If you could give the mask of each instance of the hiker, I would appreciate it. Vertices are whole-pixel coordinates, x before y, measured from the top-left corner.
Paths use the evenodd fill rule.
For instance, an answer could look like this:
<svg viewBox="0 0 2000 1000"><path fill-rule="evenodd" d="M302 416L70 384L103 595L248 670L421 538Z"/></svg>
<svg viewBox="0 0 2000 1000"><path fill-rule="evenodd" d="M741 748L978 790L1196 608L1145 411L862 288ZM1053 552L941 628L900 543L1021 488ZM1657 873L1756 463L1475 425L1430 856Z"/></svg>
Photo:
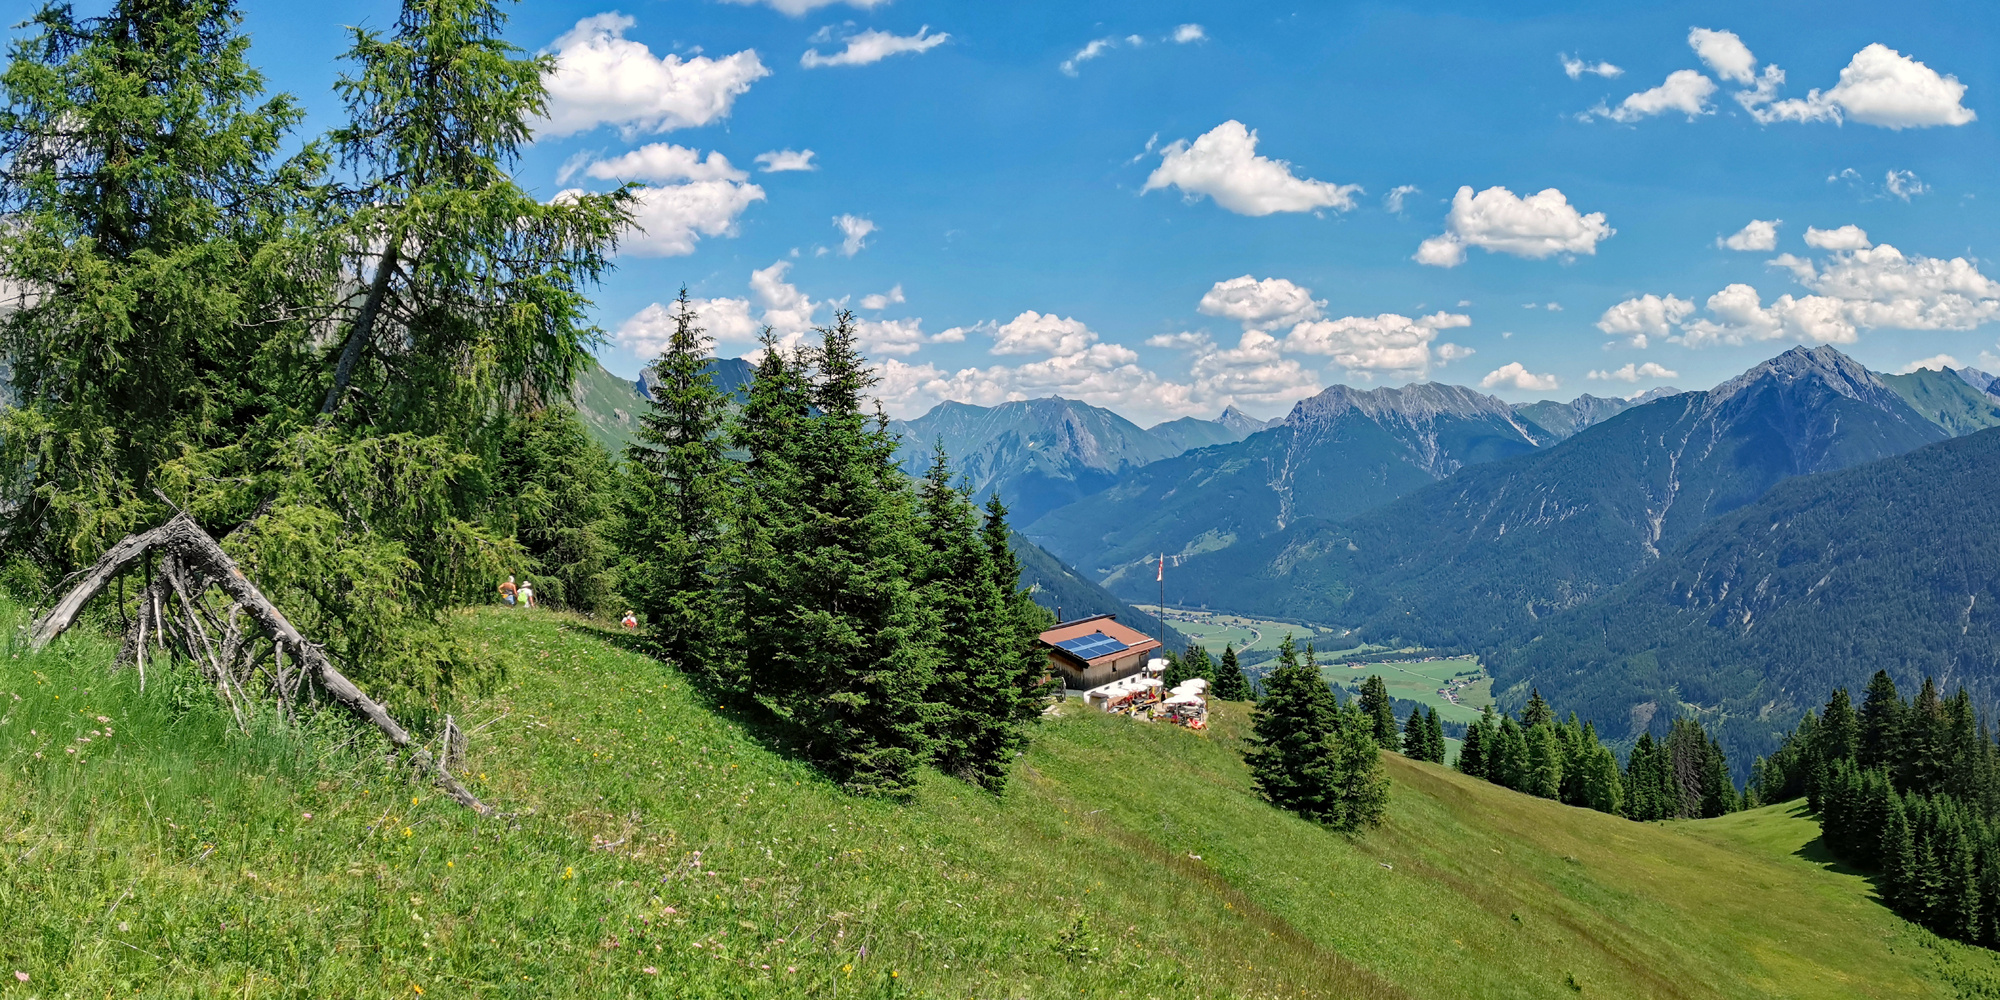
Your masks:
<svg viewBox="0 0 2000 1000"><path fill-rule="evenodd" d="M635 615L633 611L628 610L621 620L621 625L627 629L635 629L638 623Z"/></svg>
<svg viewBox="0 0 2000 1000"><path fill-rule="evenodd" d="M512 606L516 604L517 598L517 589L513 576L509 575L498 587L502 601L507 605Z"/></svg>
<svg viewBox="0 0 2000 1000"><path fill-rule="evenodd" d="M534 609L536 605L532 581L524 579L519 589L519 596L522 604L525 608Z"/></svg>

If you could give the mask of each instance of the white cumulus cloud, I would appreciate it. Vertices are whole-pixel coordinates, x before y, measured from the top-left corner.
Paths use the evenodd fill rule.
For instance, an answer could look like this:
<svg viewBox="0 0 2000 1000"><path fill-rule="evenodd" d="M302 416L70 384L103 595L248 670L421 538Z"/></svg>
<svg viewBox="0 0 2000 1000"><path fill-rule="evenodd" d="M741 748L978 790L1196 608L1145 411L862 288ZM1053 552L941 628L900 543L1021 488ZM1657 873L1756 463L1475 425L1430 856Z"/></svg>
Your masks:
<svg viewBox="0 0 2000 1000"><path fill-rule="evenodd" d="M1196 309L1203 314L1227 318L1240 322L1246 330L1267 330L1319 318L1326 302L1314 300L1310 290L1283 278L1256 279L1247 274L1239 277L1217 282L1202 297Z"/></svg>
<svg viewBox="0 0 2000 1000"><path fill-rule="evenodd" d="M846 48L830 55L823 55L816 49L809 49L800 57L800 65L805 68L815 68L868 65L898 54L924 52L949 41L951 37L948 33L927 34L928 26L924 25L914 35L904 36L872 29L861 32L846 39Z"/></svg>
<svg viewBox="0 0 2000 1000"><path fill-rule="evenodd" d="M669 185L644 186L634 191L632 226L621 239L620 252L640 256L681 256L693 253L701 237L735 236L737 218L749 205L766 197L760 186L723 177ZM556 201L580 196L581 190L569 189L556 194Z"/></svg>
<svg viewBox="0 0 2000 1000"><path fill-rule="evenodd" d="M1930 357L1909 362L1897 370L1897 374L1910 374L1920 370L1934 370L1957 369L1966 367L1963 363L1950 354L1941 353Z"/></svg>
<svg viewBox="0 0 2000 1000"><path fill-rule="evenodd" d="M841 3L863 10L868 10L887 4L890 0L724 0L728 2L748 6L756 5L761 3L789 16L798 17L817 9Z"/></svg>
<svg viewBox="0 0 2000 1000"><path fill-rule="evenodd" d="M759 154L754 158L759 167L760 171L768 173L798 171L815 171L819 167L814 163L815 151L808 149L796 151L789 149L771 151Z"/></svg>
<svg viewBox="0 0 2000 1000"><path fill-rule="evenodd" d="M1852 250L1865 249L1873 245L1864 230L1854 224L1847 224L1836 229L1824 230L1808 226L1803 240L1811 247L1826 250Z"/></svg>
<svg viewBox="0 0 2000 1000"><path fill-rule="evenodd" d="M1646 293L1639 297L1625 300L1607 309L1595 324L1606 335L1624 337L1633 347L1646 348L1650 338L1668 336L1673 328L1695 311L1695 303L1669 294L1663 297Z"/></svg>
<svg viewBox="0 0 2000 1000"><path fill-rule="evenodd" d="M843 214L833 218L833 225L841 231L843 238L840 252L845 256L852 257L867 245L865 239L879 228L871 220L850 214Z"/></svg>
<svg viewBox="0 0 2000 1000"><path fill-rule="evenodd" d="M1612 380L1633 383L1642 379L1664 379L1677 377L1678 373L1655 362L1648 361L1643 363L1628 363L1614 370L1591 370L1586 377L1593 380Z"/></svg>
<svg viewBox="0 0 2000 1000"><path fill-rule="evenodd" d="M654 143L635 149L615 158L591 162L583 169L587 176L604 180L667 183L683 181L743 181L749 179L747 173L732 166L722 154L712 151L704 159L697 150L666 143Z"/></svg>
<svg viewBox="0 0 2000 1000"><path fill-rule="evenodd" d="M874 311L881 310L892 304L900 304L907 301L901 285L897 284L885 293L874 293L863 296L859 303L862 308Z"/></svg>
<svg viewBox="0 0 2000 1000"><path fill-rule="evenodd" d="M1737 251L1770 251L1776 249L1777 227L1782 224L1782 220L1759 220L1753 219L1737 232L1726 237L1718 237L1716 246Z"/></svg>
<svg viewBox="0 0 2000 1000"><path fill-rule="evenodd" d="M1492 187L1475 195L1471 186L1462 186L1456 193L1446 220L1446 233L1423 241L1414 259L1429 266L1453 267L1463 262L1468 245L1525 258L1540 259L1559 254L1594 254L1597 243L1615 234L1601 212L1582 214L1557 189L1550 188L1521 199L1504 187Z"/></svg>
<svg viewBox="0 0 2000 1000"><path fill-rule="evenodd" d="M1200 41L1204 41L1208 38L1202 25L1194 23L1188 23L1177 26L1171 37L1172 41L1179 44L1186 44Z"/></svg>
<svg viewBox="0 0 2000 1000"><path fill-rule="evenodd" d="M1528 371L1522 363L1516 361L1507 364L1487 374L1481 381L1481 386L1486 389L1509 388L1525 391L1549 391L1559 388L1561 382L1554 374L1536 374Z"/></svg>
<svg viewBox="0 0 2000 1000"><path fill-rule="evenodd" d="M1163 161L1147 179L1141 194L1171 186L1180 188L1190 201L1206 194L1224 209L1247 216L1263 216L1278 212L1299 212L1329 209L1345 211L1353 208L1359 185L1342 185L1294 176L1290 163L1257 155L1258 134L1235 120L1226 121L1190 143L1181 139L1159 150Z"/></svg>
<svg viewBox="0 0 2000 1000"><path fill-rule="evenodd" d="M1940 74L1923 63L1879 43L1871 43L1853 56L1848 65L1841 70L1838 83L1828 90L1811 90L1806 97L1774 101L1776 86L1784 81L1784 74L1769 66L1765 77L1774 78L1768 86L1761 80L1758 89L1739 95L1739 100L1760 122L1795 121L1852 121L1893 129L1965 125L1977 119L1976 112L1962 104L1968 87L1952 75Z"/></svg>
<svg viewBox="0 0 2000 1000"><path fill-rule="evenodd" d="M1908 202L1912 197L1929 192L1931 188L1919 179L1913 171L1891 169L1886 172L1884 191L1890 196Z"/></svg>
<svg viewBox="0 0 2000 1000"><path fill-rule="evenodd" d="M1689 45L1704 64L1720 78L1745 86L1753 85L1757 62L1748 48L1734 32L1696 27L1691 29L1687 40Z"/></svg>
<svg viewBox="0 0 2000 1000"><path fill-rule="evenodd" d="M1049 355L1076 355L1097 344L1099 336L1080 320L1027 310L992 331L994 343L990 352L996 355L1044 354Z"/></svg>
<svg viewBox="0 0 2000 1000"><path fill-rule="evenodd" d="M1634 122L1644 118L1671 112L1683 113L1690 118L1712 113L1709 100L1717 88L1715 82L1697 71L1684 69L1672 72L1659 86L1629 95L1615 107L1608 108L1601 104L1592 111L1595 115L1623 123Z"/></svg>
<svg viewBox="0 0 2000 1000"><path fill-rule="evenodd" d="M1592 64L1580 58L1574 58L1566 54L1560 54L1559 58L1566 75L1574 81L1587 73L1605 78L1616 78L1624 73L1621 68L1605 61Z"/></svg>
<svg viewBox="0 0 2000 1000"><path fill-rule="evenodd" d="M636 23L631 17L611 12L584 18L552 44L556 67L545 79L549 97L546 117L533 128L539 137L563 137L609 124L628 136L702 125L728 116L737 97L770 72L751 49L716 59L700 55L684 60L672 53L656 58L645 44L624 38L624 32Z"/></svg>
<svg viewBox="0 0 2000 1000"><path fill-rule="evenodd" d="M1397 314L1310 321L1295 325L1283 342L1284 350L1303 354L1327 356L1353 374L1367 379L1379 374L1419 377L1427 373L1436 359L1431 346L1439 330L1470 325L1470 317L1442 312L1414 319ZM1445 347L1453 347L1452 358L1464 357L1453 344Z"/></svg>

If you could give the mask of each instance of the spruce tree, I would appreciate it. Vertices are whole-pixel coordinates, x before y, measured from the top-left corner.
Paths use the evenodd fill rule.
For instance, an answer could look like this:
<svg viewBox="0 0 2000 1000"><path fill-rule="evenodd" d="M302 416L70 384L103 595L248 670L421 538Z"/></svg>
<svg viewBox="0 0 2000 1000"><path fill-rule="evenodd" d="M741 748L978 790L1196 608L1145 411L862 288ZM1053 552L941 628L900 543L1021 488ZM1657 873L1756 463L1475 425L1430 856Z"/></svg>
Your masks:
<svg viewBox="0 0 2000 1000"><path fill-rule="evenodd" d="M1563 753L1554 726L1545 722L1527 730L1523 733L1526 744L1526 758L1520 790L1542 798L1560 799L1563 776Z"/></svg>
<svg viewBox="0 0 2000 1000"><path fill-rule="evenodd" d="M1211 692L1215 698L1227 701L1247 701L1253 698L1249 682L1241 670L1232 644L1225 646Z"/></svg>
<svg viewBox="0 0 2000 1000"><path fill-rule="evenodd" d="M803 357L783 349L768 327L762 334L763 353L755 369L742 410L728 428L730 444L746 456L738 466L726 556L729 564L725 584L729 591L727 606L739 637L745 686L750 693L784 705L809 683L786 654L791 636L788 579L793 569L792 555L802 543L802 509L806 488L801 476L800 456L811 410L810 391Z"/></svg>
<svg viewBox="0 0 2000 1000"><path fill-rule="evenodd" d="M918 485L917 533L923 549L915 579L919 597L935 626L931 638L939 659L928 700L934 705L928 734L940 769L978 785L998 780L1005 772L987 757L996 742L1006 744L1017 730L1005 648L995 649L1005 620L993 616L1002 609L998 595L985 592L994 583L983 564L987 555L976 534L975 511L965 494L953 485L948 458L941 441L935 446L932 465Z"/></svg>
<svg viewBox="0 0 2000 1000"><path fill-rule="evenodd" d="M1424 760L1441 765L1445 763L1448 752L1448 748L1441 719L1435 707L1431 705L1426 711L1425 734L1426 739Z"/></svg>
<svg viewBox="0 0 2000 1000"><path fill-rule="evenodd" d="M733 664L736 645L723 612L722 596L713 582L730 499L722 435L728 397L714 385L708 366L710 343L684 287L675 302L673 329L656 364L651 403L641 414L637 441L628 449L629 485L622 508L621 544L633 566L626 576L627 595L645 616L646 629L667 661L733 690L745 684Z"/></svg>
<svg viewBox="0 0 2000 1000"><path fill-rule="evenodd" d="M818 412L809 419L796 459L801 490L795 505L796 522L777 554L783 646L774 653L803 684L784 693L786 711L814 739L811 749L847 787L859 793L900 794L910 789L917 769L932 758L927 722L936 710L930 701L939 658L931 642L938 624L910 585L909 576L925 557L914 530L911 496L893 460L895 443L883 424L862 412L866 393L875 378L859 353L854 318L842 310L831 327L822 328L810 401Z"/></svg>
<svg viewBox="0 0 2000 1000"><path fill-rule="evenodd" d="M1257 703L1252 718L1252 735L1244 754L1259 792L1273 804L1321 822L1337 821L1342 813L1335 785L1338 776L1331 738L1334 734L1340 706L1314 663L1300 661L1297 649L1289 633L1281 642L1276 667L1266 676L1264 695Z"/></svg>
<svg viewBox="0 0 2000 1000"><path fill-rule="evenodd" d="M1488 704L1483 708L1482 717L1468 728L1456 766L1461 772L1471 776L1497 781L1493 773L1493 757L1498 752L1497 739L1498 723L1492 706Z"/></svg>
<svg viewBox="0 0 2000 1000"><path fill-rule="evenodd" d="M1891 766L1902 759L1902 741L1906 707L1888 673L1878 670L1869 683L1864 703L1860 712L1859 761L1864 768Z"/></svg>
<svg viewBox="0 0 2000 1000"><path fill-rule="evenodd" d="M1552 724L1556 721L1554 711L1539 693L1538 688L1531 690L1531 696L1520 712L1520 724L1524 730L1543 724Z"/></svg>
<svg viewBox="0 0 2000 1000"><path fill-rule="evenodd" d="M1737 795L1724 752L1718 741L1710 738L1702 767L1702 793L1699 815L1709 818L1723 815L1734 810L1737 800Z"/></svg>
<svg viewBox="0 0 2000 1000"><path fill-rule="evenodd" d="M1359 696L1359 708L1368 719L1371 737L1382 747L1398 747L1398 736L1392 700L1380 675L1370 675L1361 685Z"/></svg>
<svg viewBox="0 0 2000 1000"><path fill-rule="evenodd" d="M1038 640L1040 634L1057 625L1053 613L1034 602L1032 589L1021 585L1021 563L1013 547L1012 532L1007 517L1009 512L997 492L988 496L979 534L987 556L983 565L990 581L989 596L996 596L1000 603L995 620L1004 620L1006 629L995 642L1006 651L1007 673L1014 695L1013 716L1023 724L1039 716L1046 698L1061 681L1051 675L1047 655Z"/></svg>
<svg viewBox="0 0 2000 1000"><path fill-rule="evenodd" d="M1380 755L1380 747L1371 734L1372 724L1356 706L1338 709L1344 721L1325 740L1332 763L1332 778L1337 806L1334 816L1324 821L1336 829L1350 831L1362 829L1379 823L1385 812L1390 792L1388 779Z"/></svg>
<svg viewBox="0 0 2000 1000"><path fill-rule="evenodd" d="M1430 735L1421 709L1412 711L1403 728L1400 745L1403 755L1415 760L1429 760Z"/></svg>
<svg viewBox="0 0 2000 1000"><path fill-rule="evenodd" d="M1621 781L1616 758L1611 749L1600 744L1596 744L1588 749L1583 760L1581 782L1583 791L1581 804L1598 811L1616 815L1620 813L1624 803L1623 785Z"/></svg>
<svg viewBox="0 0 2000 1000"><path fill-rule="evenodd" d="M1502 716L1498 736L1493 751L1489 755L1489 779L1517 791L1529 791L1529 750L1525 734L1521 726L1511 717Z"/></svg>

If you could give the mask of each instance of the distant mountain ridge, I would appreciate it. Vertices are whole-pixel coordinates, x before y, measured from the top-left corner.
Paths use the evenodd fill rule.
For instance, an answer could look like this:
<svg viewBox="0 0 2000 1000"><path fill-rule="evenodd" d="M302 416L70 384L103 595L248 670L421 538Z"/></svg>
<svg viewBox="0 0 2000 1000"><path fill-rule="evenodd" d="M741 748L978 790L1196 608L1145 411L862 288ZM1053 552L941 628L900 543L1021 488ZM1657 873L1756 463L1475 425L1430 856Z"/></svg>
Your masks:
<svg viewBox="0 0 2000 1000"><path fill-rule="evenodd" d="M1110 587L1121 572L1162 551L1183 556L1213 551L1270 535L1303 518L1344 518L1393 499L1470 465L1533 451L1550 438L1547 432L1516 416L1504 402L1463 387L1426 383L1362 391L1339 384L1295 405L1284 421L1231 444L1199 448L1128 473L1109 489L1048 513L1022 530L1069 563L1099 574Z"/></svg>
<svg viewBox="0 0 2000 1000"><path fill-rule="evenodd" d="M1568 402L1548 400L1513 405L1514 412L1530 420L1559 439L1563 439L1631 408L1657 399L1679 394L1682 390L1670 387L1660 387L1631 397L1598 397L1586 393Z"/></svg>
<svg viewBox="0 0 2000 1000"><path fill-rule="evenodd" d="M1366 636L1481 648L1500 640L1509 630L1583 603L1614 588L1714 517L1753 502L1783 479L1848 467L1911 450L1949 437L1866 369L1829 347L1793 349L1707 392L1684 393L1634 407L1547 449L1465 469L1450 478L1336 524L1330 519L1305 521L1254 544L1196 556L1183 565L1178 588L1190 602L1355 626Z"/></svg>
<svg viewBox="0 0 2000 1000"><path fill-rule="evenodd" d="M1968 685L1983 705L2000 695L2000 494L1992 489L2000 463L2000 427L1840 471L1789 480L1754 503L1704 525L1680 546L1602 599L1548 619L1495 648L1488 657L1500 687L1528 685L1597 719L1609 735L1636 735L1688 705L1722 725L1734 761L1770 751L1778 735L1837 684L1858 693L1874 670L1885 669L1906 689L1930 674L1947 686Z"/></svg>

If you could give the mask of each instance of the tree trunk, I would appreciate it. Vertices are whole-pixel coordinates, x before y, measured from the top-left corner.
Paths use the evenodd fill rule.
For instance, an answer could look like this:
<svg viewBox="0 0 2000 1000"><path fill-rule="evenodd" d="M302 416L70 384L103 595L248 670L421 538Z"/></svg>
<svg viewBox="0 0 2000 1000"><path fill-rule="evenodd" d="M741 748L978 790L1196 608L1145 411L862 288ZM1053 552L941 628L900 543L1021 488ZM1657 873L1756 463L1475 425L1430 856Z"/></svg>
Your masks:
<svg viewBox="0 0 2000 1000"><path fill-rule="evenodd" d="M384 251L359 313L354 323L337 364L334 381L324 400L321 413L321 422L331 417L341 406L367 342L372 338L375 324L398 262L398 248L393 240Z"/></svg>

